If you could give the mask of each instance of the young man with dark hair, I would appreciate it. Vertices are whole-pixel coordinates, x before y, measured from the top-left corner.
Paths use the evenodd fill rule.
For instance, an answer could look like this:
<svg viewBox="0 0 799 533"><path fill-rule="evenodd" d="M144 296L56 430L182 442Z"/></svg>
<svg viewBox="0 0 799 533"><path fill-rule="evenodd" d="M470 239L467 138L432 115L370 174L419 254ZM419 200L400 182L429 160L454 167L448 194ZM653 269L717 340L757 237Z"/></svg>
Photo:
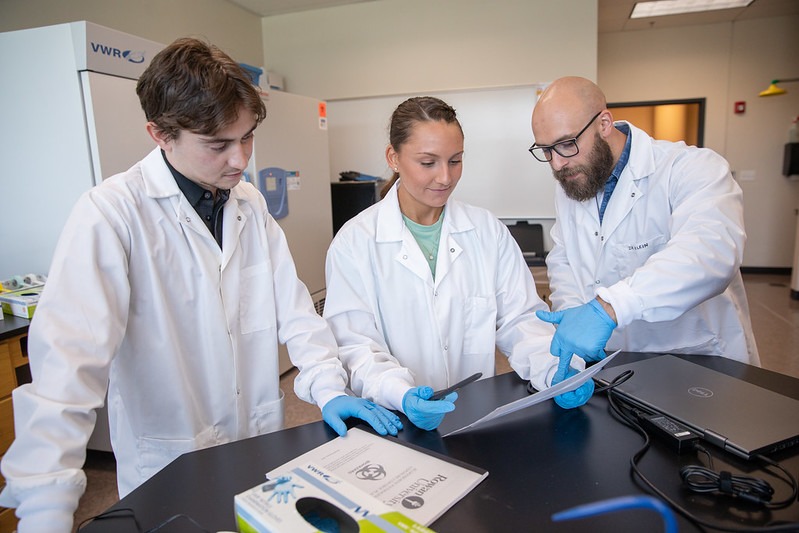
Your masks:
<svg viewBox="0 0 799 533"><path fill-rule="evenodd" d="M194 39L179 39L157 54L138 82L137 91L148 122L146 128L158 147L127 171L111 177L82 196L67 221L57 247L48 280L29 331L29 355L33 382L13 391L17 438L1 461L7 484L0 498L0 505L17 508L20 533L36 531L69 532L86 479L82 470L87 442L107 392L111 440L117 462L119 494L124 496L182 453L278 430L283 424L283 397L279 387L278 342L285 343L299 372L294 385L298 397L321 406L324 420L340 434L346 433L345 418L362 417L381 434L396 433L402 424L394 414L370 402L344 394L347 376L339 360L335 339L322 318L316 314L307 289L298 278L284 234L269 213L262 194L240 179L252 152L254 130L267 114L259 94L239 65L218 48Z"/></svg>

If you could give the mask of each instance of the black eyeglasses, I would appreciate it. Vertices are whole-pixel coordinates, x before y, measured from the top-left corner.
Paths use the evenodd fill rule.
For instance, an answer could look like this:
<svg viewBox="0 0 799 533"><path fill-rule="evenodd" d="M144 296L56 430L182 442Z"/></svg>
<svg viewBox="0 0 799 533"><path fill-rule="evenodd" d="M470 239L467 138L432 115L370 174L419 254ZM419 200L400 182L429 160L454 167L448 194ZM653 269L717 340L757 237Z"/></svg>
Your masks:
<svg viewBox="0 0 799 533"><path fill-rule="evenodd" d="M562 157L567 158L573 157L579 153L579 148L577 144L577 140L603 111L600 111L592 117L585 126L575 137L563 140L547 146L537 146L534 143L528 150L538 161L545 162L550 162L552 159L552 152L553 150Z"/></svg>

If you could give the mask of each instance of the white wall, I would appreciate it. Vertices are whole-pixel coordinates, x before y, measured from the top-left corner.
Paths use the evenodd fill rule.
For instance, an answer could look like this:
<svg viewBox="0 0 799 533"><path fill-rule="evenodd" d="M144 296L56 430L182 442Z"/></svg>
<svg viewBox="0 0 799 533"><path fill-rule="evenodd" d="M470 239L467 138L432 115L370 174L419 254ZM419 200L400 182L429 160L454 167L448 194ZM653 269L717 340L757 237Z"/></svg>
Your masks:
<svg viewBox="0 0 799 533"><path fill-rule="evenodd" d="M731 58L730 89L727 102L727 157L734 169L739 171L739 181L744 191L746 224L748 239L744 264L756 266L791 266L799 200L799 181L791 181L782 175L783 153L791 120L799 115L799 82L782 85L789 93L776 97L761 98L756 95L766 87L771 79L783 77L799 78L799 16L788 18L762 19L737 23L734 27ZM742 115L732 115L734 101L747 100L747 112ZM754 171L754 181L743 181L741 171Z"/></svg>
<svg viewBox="0 0 799 533"><path fill-rule="evenodd" d="M258 66L262 65L261 18L227 1L213 0L0 0L0 32L85 20L160 43L167 44L179 37L190 35L206 39L222 49L238 61Z"/></svg>
<svg viewBox="0 0 799 533"><path fill-rule="evenodd" d="M267 67L285 76L286 90L326 100L490 87L524 85L552 80L565 74L576 74L596 80L597 28L597 0L493 0L382 0L263 18L264 59Z"/></svg>
<svg viewBox="0 0 799 533"><path fill-rule="evenodd" d="M794 16L641 31L599 34L598 81L610 102L707 97L704 145L717 151L728 159L744 192L745 221L748 238L743 265L751 267L791 267L796 226L796 209L799 204L799 183L781 176L783 149L791 119L799 114L799 83L785 84L788 94L779 97L759 98L757 93L766 88L771 79L783 77L799 77L799 31L799 17ZM748 110L742 115L732 114L735 101L746 101ZM742 170L744 176L754 174L754 180L742 179Z"/></svg>
<svg viewBox="0 0 799 533"><path fill-rule="evenodd" d="M284 76L286 90L329 101L332 179L337 181L340 170L355 170L374 175L389 175L383 159L390 110L371 116L358 116L363 130L378 132L381 148L374 155L380 167L359 168L356 161L347 162L345 156L361 146L342 146L343 140L359 138L336 118L339 108L368 110L374 97L450 93L461 90L514 87L499 94L516 91L516 87L545 83L569 73L596 80L597 30L597 0L494 0L384 0L263 18L264 56L266 67ZM552 209L534 209L532 204L553 203L553 181L546 182L546 187L535 188L529 171L536 162L525 151L533 139L527 124L518 139L520 156L526 159L512 169L497 167L491 172L474 175L469 169L479 169L481 153L489 155L496 142L467 135L464 175L455 194L472 203L494 209L503 197L510 203L494 214L512 216ZM531 99L529 109L523 112L526 125L535 100ZM530 196L530 210L522 206L524 194ZM468 109L459 109L462 120L468 119ZM540 220L548 230L552 220ZM488 187L491 194L479 195ZM551 247L547 230L547 246Z"/></svg>
<svg viewBox="0 0 799 533"><path fill-rule="evenodd" d="M456 109L464 134L463 174L452 197L488 209L497 217L515 219L555 220L554 199L556 186L549 165L536 161L527 150L532 142L530 119L532 108L543 85L527 85L509 88L449 91L433 93ZM328 103L330 131L330 165L333 181L338 181L340 171L353 170L387 179L394 175L385 158L389 118L397 106L412 94L332 101Z"/></svg>
<svg viewBox="0 0 799 533"><path fill-rule="evenodd" d="M781 176L782 148L791 117L799 115L799 84L787 84L788 95L758 99L757 94L773 78L799 76L799 16L642 31L597 34L597 0L500 0L488 3L482 0L382 0L262 19L224 0L1 0L0 5L0 32L84 19L163 43L185 34L203 35L242 62L267 66L284 75L289 91L329 100L521 85L550 81L562 75L575 74L598 80L611 102L707 97L705 144L726 156L736 170L754 171L755 180L739 182L744 190L748 239L744 266L791 267L799 185ZM746 100L747 113L732 115L733 101Z"/></svg>

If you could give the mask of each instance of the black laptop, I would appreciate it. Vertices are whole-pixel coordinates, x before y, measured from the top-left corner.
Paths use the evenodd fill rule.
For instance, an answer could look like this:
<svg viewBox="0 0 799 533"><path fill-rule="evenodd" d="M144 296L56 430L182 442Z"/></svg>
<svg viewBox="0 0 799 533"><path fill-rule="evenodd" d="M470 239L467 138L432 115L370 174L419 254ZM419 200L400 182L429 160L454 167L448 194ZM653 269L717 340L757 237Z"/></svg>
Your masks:
<svg viewBox="0 0 799 533"><path fill-rule="evenodd" d="M766 455L799 444L799 401L691 362L669 355L664 355L604 369L594 378L604 386L624 370L634 370L634 375L614 390L631 403L657 414L661 414L680 422L693 430L705 440L745 459L760 454Z"/></svg>
<svg viewBox="0 0 799 533"><path fill-rule="evenodd" d="M525 220L520 220L510 224L510 221L504 221L513 237L519 246L526 261L528 266L545 266L545 261L546 253L544 249L544 241L543 226L536 223L532 224Z"/></svg>

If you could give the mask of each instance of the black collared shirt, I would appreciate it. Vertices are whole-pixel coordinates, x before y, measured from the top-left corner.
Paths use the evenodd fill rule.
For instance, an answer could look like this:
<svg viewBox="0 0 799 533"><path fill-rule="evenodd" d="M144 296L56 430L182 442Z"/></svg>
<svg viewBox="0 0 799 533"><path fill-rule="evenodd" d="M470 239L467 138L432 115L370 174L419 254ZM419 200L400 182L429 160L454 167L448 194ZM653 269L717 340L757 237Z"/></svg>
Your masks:
<svg viewBox="0 0 799 533"><path fill-rule="evenodd" d="M163 150L161 150L162 156L183 194L201 218L222 249L223 207L229 197L230 190L218 189L216 197L209 191L184 176L169 163Z"/></svg>

